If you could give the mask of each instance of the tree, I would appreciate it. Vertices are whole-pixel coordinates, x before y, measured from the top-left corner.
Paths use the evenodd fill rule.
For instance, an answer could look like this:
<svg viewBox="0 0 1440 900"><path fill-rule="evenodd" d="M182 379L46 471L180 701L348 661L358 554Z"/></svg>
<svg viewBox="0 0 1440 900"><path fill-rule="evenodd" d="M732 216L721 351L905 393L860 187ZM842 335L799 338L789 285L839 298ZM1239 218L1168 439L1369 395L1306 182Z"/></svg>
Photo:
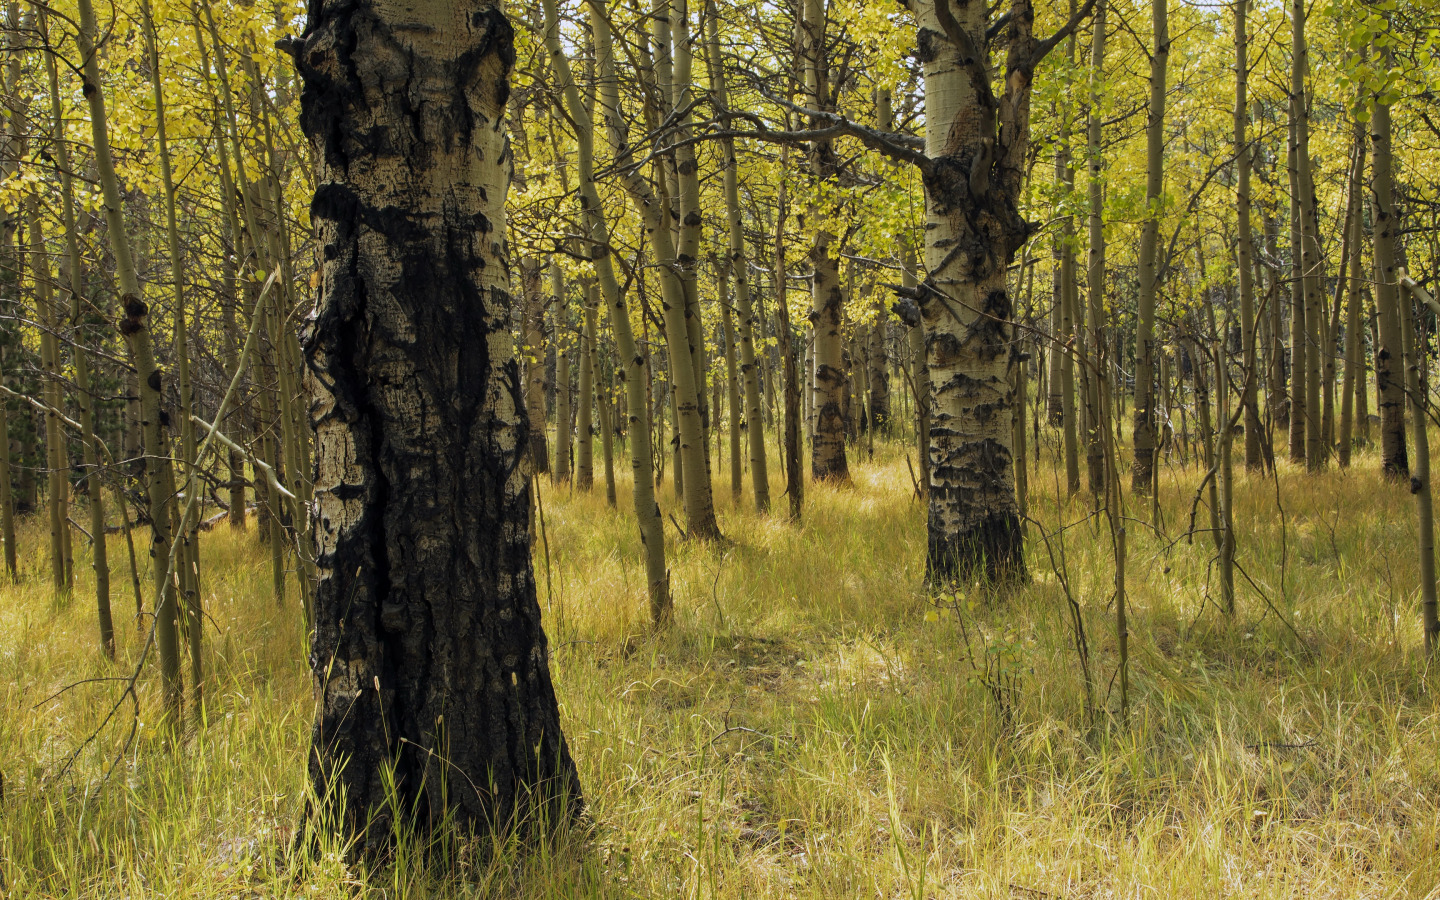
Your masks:
<svg viewBox="0 0 1440 900"><path fill-rule="evenodd" d="M1157 432L1154 330L1155 304L1160 272L1158 244L1164 175L1164 139L1167 69L1170 46L1167 0L1152 0L1154 48L1151 58L1150 94L1147 123L1146 208L1140 247L1140 269L1135 362L1134 453L1131 487L1138 493L1150 493L1155 475Z"/></svg>
<svg viewBox="0 0 1440 900"><path fill-rule="evenodd" d="M302 80L301 123L315 150L318 168L312 212L324 258L316 317L307 342L307 386L317 438L315 526L318 568L313 659L318 702L309 770L318 796L343 805L341 827L367 851L383 851L402 818L421 828L451 819L462 828L483 832L533 824L537 815L570 816L581 809L578 776L561 729L530 558L528 438L519 368L511 336L504 206L511 164L504 117L514 56L512 27L498 3L427 0L404 7L368 0L313 4L303 39L294 49Z"/></svg>
<svg viewBox="0 0 1440 900"><path fill-rule="evenodd" d="M924 153L910 152L922 171L926 197L925 259L928 276L913 293L924 325L931 392L929 511L927 569L932 580L981 574L993 580L1025 576L1012 451L1010 369L1021 355L1013 336L1013 303L1006 289L1006 270L1033 228L1018 212L1029 149L1031 89L1036 65L1095 7L1090 0L1055 34L1042 42L1033 35L1034 10L1028 0L1013 0L1003 27L1006 47L1003 94L993 92L985 47L990 27L986 5L973 3L952 9L949 0L923 0L917 3L919 57L924 65L926 128Z"/></svg>

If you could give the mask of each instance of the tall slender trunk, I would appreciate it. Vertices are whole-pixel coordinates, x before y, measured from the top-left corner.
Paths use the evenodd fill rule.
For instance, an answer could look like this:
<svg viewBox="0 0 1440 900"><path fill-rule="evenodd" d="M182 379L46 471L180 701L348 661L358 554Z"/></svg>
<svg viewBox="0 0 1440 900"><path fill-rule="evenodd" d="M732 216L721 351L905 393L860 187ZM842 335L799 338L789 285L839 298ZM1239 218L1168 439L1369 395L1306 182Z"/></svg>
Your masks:
<svg viewBox="0 0 1440 900"><path fill-rule="evenodd" d="M784 416L782 444L791 519L798 522L802 514L805 488L801 452L801 383L792 325L789 313L785 227L789 212L786 186L783 179L777 192L777 208L773 248L773 271L775 302L775 329L784 378ZM788 161L788 146L781 150L782 170Z"/></svg>
<svg viewBox="0 0 1440 900"><path fill-rule="evenodd" d="M814 370L810 388L814 393L814 417L811 450L812 478L845 484L850 478L845 442L844 395L847 387L842 330L845 295L840 279L838 239L827 223L831 211L817 203L807 210L807 226L814 228L809 254L812 271L812 306L810 317L814 339ZM801 0L798 54L802 61L805 92L814 110L826 110L830 107L826 30L826 6L823 0ZM834 178L837 160L832 144L820 140L810 149L809 174L819 184Z"/></svg>
<svg viewBox="0 0 1440 900"><path fill-rule="evenodd" d="M583 492L593 489L594 477L593 473L594 367L594 348L598 323L598 314L592 303L594 291L590 284L582 284L583 303L581 341L578 350L578 374L577 397L578 405L576 431L576 484Z"/></svg>
<svg viewBox="0 0 1440 900"><path fill-rule="evenodd" d="M566 107L576 125L578 197L584 225L590 238L591 260L624 373L633 486L632 496L638 529L645 552L648 596L652 622L667 622L673 608L666 565L663 524L654 494L655 476L652 452L648 365L634 338L628 305L614 272L609 226L596 188L593 171L594 122L579 93L560 40L556 0L544 0L545 41ZM598 72L597 107L608 125L618 113L618 85L614 77L615 70L611 34L604 10L598 6L598 0L587 0ZM613 504L613 479L607 470L607 490Z"/></svg>
<svg viewBox="0 0 1440 900"><path fill-rule="evenodd" d="M227 375L233 377L238 368L239 333L235 316L235 307L239 297L237 271L245 269L240 259L245 245L241 231L240 218L235 207L236 190L230 170L228 136L224 123L216 122L217 166L221 190L222 258L221 311L223 332L222 357ZM227 456L230 506L228 520L232 529L244 530L246 526L245 476L243 456L236 449L230 449ZM211 66L199 19L196 15L192 23L200 56L202 76L207 88L211 87Z"/></svg>
<svg viewBox="0 0 1440 900"><path fill-rule="evenodd" d="M555 456L552 468L552 480L558 483L568 483L571 478L571 431L570 336L567 295L564 277L557 262L553 258L549 266L550 276L554 342L556 350L555 401L556 427Z"/></svg>
<svg viewBox="0 0 1440 900"><path fill-rule="evenodd" d="M704 390L695 377L696 370L691 356L684 284L675 270L678 256L669 220L668 205L657 198L642 174L630 165L634 152L628 141L628 127L619 108L617 97L614 109L608 110L610 143L619 167L625 168L624 186L642 220L653 257L658 269L666 345L671 364L672 387L676 400L677 450L685 460L686 478L681 492L690 536L705 539L720 537L707 471L705 431L699 397ZM610 72L601 69L601 80L614 77L613 64Z"/></svg>
<svg viewBox="0 0 1440 900"><path fill-rule="evenodd" d="M166 217L167 246L174 294L174 345L178 379L181 432L181 460L187 471L187 484L194 485L197 447L194 426L190 416L194 410L189 365L187 306L183 262L176 209L176 191L173 179L166 125L166 110L156 35L149 0L140 1L156 116L156 140L159 153ZM190 653L193 710L199 715L204 695L203 638L204 624L198 566L198 516L191 512L177 524L180 545L178 578ZM195 503L186 503L186 510L195 510Z"/></svg>
<svg viewBox="0 0 1440 900"><path fill-rule="evenodd" d="M1305 32L1306 26L1306 0L1291 0L1292 52L1291 108L1295 123L1295 141L1297 184L1299 191L1299 251L1304 297L1304 355L1305 375L1303 401L1305 405L1304 459L1308 470L1314 472L1324 468L1328 455L1324 444L1320 378L1322 352L1328 352L1322 343L1324 298L1320 282L1321 262L1317 216L1310 156L1309 111L1306 83L1309 76L1309 55Z"/></svg>
<svg viewBox="0 0 1440 900"><path fill-rule="evenodd" d="M1376 374L1381 433L1381 458L1383 473L1398 480L1407 478L1410 470L1405 435L1402 310L1398 290L1396 249L1399 221L1393 199L1393 160L1391 146L1391 119L1389 107L1377 97L1372 99L1371 130L1371 215L1373 227L1375 295L1381 341L1376 351Z"/></svg>
<svg viewBox="0 0 1440 900"><path fill-rule="evenodd" d="M882 302L877 299L874 305L874 317L869 333L869 341L867 349L868 375L868 389L872 437L876 433L888 436L891 429L891 402L889 382L889 366L887 334L890 319Z"/></svg>
<svg viewBox="0 0 1440 900"><path fill-rule="evenodd" d="M46 506L48 517L50 544L50 566L53 588L61 595L68 594L71 584L66 564L66 539L68 535L68 486L66 456L66 440L59 417L61 404L59 352L55 334L59 327L46 248L39 224L38 199L33 193L26 201L29 239L28 251L39 323L42 375L41 395L48 409L43 414L45 434L45 464L47 488Z"/></svg>
<svg viewBox="0 0 1440 900"><path fill-rule="evenodd" d="M531 498L522 387L510 333L505 211L510 161L504 121L514 34L500 6L483 0L426 0L408 5L321 0L313 5L297 60L303 82L301 125L317 151L318 175L312 210L319 245L333 248L322 265L320 298L307 346L306 384L318 443L315 514L319 564L313 661L317 703L309 770L316 793L360 851L383 855L402 829L453 825L482 835L516 828L526 833L581 812L578 776L560 725L525 528ZM355 142L353 135L378 133L388 140ZM409 91L373 90L374 85L402 83Z"/></svg>
<svg viewBox="0 0 1440 900"><path fill-rule="evenodd" d="M1417 337L1413 316L1405 315L1402 319L1403 340L1405 344L1407 389L1410 400L1414 441L1414 463L1410 472L1410 491L1417 500L1417 550L1422 612L1422 628L1426 655L1433 656L1440 650L1440 610L1437 606L1437 599L1432 486L1430 482L1428 388L1424 367L1424 342ZM1431 311L1440 310L1433 298L1400 270L1397 274L1421 306L1429 306Z"/></svg>
<svg viewBox="0 0 1440 900"><path fill-rule="evenodd" d="M1060 386L1062 398L1062 441L1064 453L1067 496L1074 496L1080 492L1080 481L1076 386L1076 359L1081 350L1076 338L1079 313L1076 273L1074 216L1066 214L1061 221L1059 255L1059 292L1062 308L1060 342L1062 353L1060 365ZM1056 174L1065 202L1074 191L1074 174L1071 164L1071 128L1070 117L1068 112L1061 114L1059 142L1056 157ZM1076 42L1073 33L1067 41L1067 50L1071 67L1075 62ZM1071 0L1069 4L1073 15L1075 3Z"/></svg>
<svg viewBox="0 0 1440 900"><path fill-rule="evenodd" d="M922 500L927 499L930 485L931 421L932 389L926 355L926 340L922 321L917 317L907 324L907 343L910 355L910 379L915 400L915 428L919 486ZM899 237L901 248L902 289L914 291L917 285L915 252L908 234ZM1025 385L1022 377L1016 388L1017 408L1023 410ZM1023 444L1016 443L1016 448L1023 466ZM1020 428L1024 428L1023 414L1020 418Z"/></svg>
<svg viewBox="0 0 1440 900"><path fill-rule="evenodd" d="M1350 465L1357 431L1354 426L1356 410L1365 417L1363 402L1365 389L1361 292L1361 266L1363 231L1362 202L1360 198L1365 168L1365 134L1358 122L1355 129L1354 152L1350 176L1352 201L1349 205L1349 217L1345 225L1349 234L1349 255L1341 260L1341 280L1345 286L1346 324L1345 331L1345 359L1339 431L1339 465L1343 468Z"/></svg>
<svg viewBox="0 0 1440 900"><path fill-rule="evenodd" d="M122 312L119 329L126 339L136 370L139 390L146 490L152 531L151 555L154 561L155 629L168 722L173 726L179 723L182 689L178 648L176 592L166 561L172 558L166 487L171 482L169 452L162 425L162 374L155 360L149 324L149 312L131 254L119 186L110 151L105 96L100 77L95 37L98 32L92 0L78 0L80 26L76 44L83 60L83 92L88 101L96 166L101 184L106 221L120 285Z"/></svg>
<svg viewBox="0 0 1440 900"><path fill-rule="evenodd" d="M716 264L716 273L719 301L721 307L726 375L726 390L729 412L729 445L731 492L737 504L743 492L743 471L741 449L742 442L741 425L743 416L737 365L736 332L731 304L729 269L729 264Z"/></svg>
<svg viewBox="0 0 1440 900"><path fill-rule="evenodd" d="M70 325L76 337L73 359L82 436L82 450L85 467L85 488L92 541L92 568L95 574L96 607L102 649L112 660L115 655L114 627L110 598L110 574L106 542L105 507L100 469L100 445L95 432L94 401L89 359L78 329L82 311L81 299L84 283L69 142L65 140L63 107L57 65L53 54L46 53L45 62L51 104L56 160L61 183L63 224L65 231L66 253L63 266L68 277L61 282L68 287ZM47 13L42 11L39 16L42 31L47 31Z"/></svg>
<svg viewBox="0 0 1440 900"><path fill-rule="evenodd" d="M1105 443L1100 414L1101 381L1108 376L1108 355L1105 351L1104 326L1106 320L1104 306L1106 266L1106 248L1104 234L1103 134L1102 91L1103 87L1108 0L1099 0L1092 25L1091 65L1086 153L1088 178L1087 327L1082 341L1092 359L1087 400L1090 412L1086 437L1088 484L1097 506L1107 491L1107 477Z"/></svg>
<svg viewBox="0 0 1440 900"><path fill-rule="evenodd" d="M532 258L521 258L519 267L522 293L525 341L526 408L529 421L529 456L533 471L542 474L550 472L545 410L545 300L541 288L541 271L539 261Z"/></svg>
<svg viewBox="0 0 1440 900"><path fill-rule="evenodd" d="M1289 105L1289 138L1287 148L1287 174L1289 187L1290 265L1289 277L1290 297L1290 331L1289 457L1293 463L1305 463L1306 418L1308 413L1306 398L1308 368L1306 364L1306 303L1301 202L1302 188L1300 178L1298 140L1298 121L1292 96Z"/></svg>
<svg viewBox="0 0 1440 900"><path fill-rule="evenodd" d="M1242 405L1245 437L1244 457L1247 470L1257 471L1263 468L1261 425L1257 396L1258 365L1256 347L1258 324L1255 311L1251 199L1251 148L1247 133L1249 115L1247 14L1250 0L1234 0L1235 102L1233 113L1237 216L1236 260L1240 305L1243 382L1240 400Z"/></svg>
<svg viewBox="0 0 1440 900"><path fill-rule="evenodd" d="M761 404L760 372L755 351L756 316L753 309L738 186L738 169L733 138L725 138L720 143L723 189L726 207L728 273L734 284L738 328L740 373L744 383L744 418L753 491L757 512L768 512L770 500L764 414ZM729 113L729 104L725 68L721 59L718 31L719 17L714 0L706 0L706 43L713 104L720 115Z"/></svg>
<svg viewBox="0 0 1440 900"><path fill-rule="evenodd" d="M0 538L3 542L6 571L13 582L18 576L18 556L14 517L15 507L13 491L12 450L9 427L9 400L0 398ZM8 59L3 71L5 80L4 101L8 108L18 109L21 71L19 46L23 45L18 2L8 2L6 6L6 41ZM19 209L4 210L4 220L0 227L0 287L7 288L11 299L18 295L19 275L23 265L16 250L15 237L20 222ZM0 158L0 175L8 178L17 170L20 156L17 146L24 133L20 115L10 115L8 128L3 131L5 153ZM15 360L10 358L14 325L4 325L4 342L0 346L0 385L7 385Z"/></svg>
<svg viewBox="0 0 1440 900"><path fill-rule="evenodd" d="M1163 183L1165 112L1168 58L1170 47L1167 0L1152 0L1154 47L1151 57L1150 92L1147 128L1146 216L1141 234L1136 349L1136 401L1134 411L1134 460L1132 474L1132 489L1138 494L1148 494L1155 476L1157 425L1154 377L1155 361L1154 319L1159 276L1159 225Z"/></svg>

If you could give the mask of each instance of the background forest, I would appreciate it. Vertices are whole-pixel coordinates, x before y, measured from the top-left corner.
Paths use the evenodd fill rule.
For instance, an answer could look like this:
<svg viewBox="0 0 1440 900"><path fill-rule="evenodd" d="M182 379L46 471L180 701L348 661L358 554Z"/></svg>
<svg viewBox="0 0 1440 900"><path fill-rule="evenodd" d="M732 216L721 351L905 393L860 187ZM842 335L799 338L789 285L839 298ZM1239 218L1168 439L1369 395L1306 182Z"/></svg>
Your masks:
<svg viewBox="0 0 1440 900"><path fill-rule="evenodd" d="M316 709L317 547L326 547L316 310L336 255L310 219L337 218L312 138L323 131L302 5L121 0L6 3L0 77L0 528L0 893L13 897L591 896L1435 897L1440 889L1440 712L1435 705L1437 618L1429 449L1440 276L1440 6L1432 0L1202 3L1128 0L698 2L623 0L508 5L504 245L509 341L520 361L533 566L561 722L585 797L584 838L533 847L510 835L433 852L445 835L400 832L381 867L357 863L344 838L316 824L307 757Z"/></svg>

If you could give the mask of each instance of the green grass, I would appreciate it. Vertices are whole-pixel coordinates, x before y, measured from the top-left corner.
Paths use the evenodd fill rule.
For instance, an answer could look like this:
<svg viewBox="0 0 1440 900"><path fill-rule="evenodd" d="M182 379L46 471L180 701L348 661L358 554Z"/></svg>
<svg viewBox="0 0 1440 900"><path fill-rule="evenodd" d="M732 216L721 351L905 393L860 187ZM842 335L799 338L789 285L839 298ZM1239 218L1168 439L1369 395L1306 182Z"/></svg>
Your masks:
<svg viewBox="0 0 1440 900"><path fill-rule="evenodd" d="M142 684L140 739L119 759L128 711L61 775L62 764L115 701L115 683L66 684L125 674L138 649L127 576L114 578L122 661L111 666L98 653L86 560L73 599L58 600L47 587L43 523L26 523L21 583L0 588L0 760L6 779L0 818L0 867L9 897L637 896L642 897L1433 897L1440 879L1440 718L1420 645L1413 503L1365 454L1352 471L1311 477L1281 465L1278 514L1274 481L1241 475L1237 490L1238 561L1269 599L1239 577L1236 621L1221 617L1209 536L1179 542L1200 471L1167 465L1161 478L1165 536L1130 527L1131 717L1119 718L1108 530L1089 521L1064 532L1064 560L1087 630L1101 711L1088 723L1066 600L1031 525L1032 584L993 604L973 597L939 610L922 593L924 518L898 445L856 464L853 489L809 488L804 525L757 516L716 478L724 547L670 543L676 619L665 634L650 633L638 543L623 482L619 506L542 481L546 536L535 557L564 719L595 826L591 841L522 857L506 851L443 878L410 861L362 879L331 849L314 860L289 852L303 805L311 700L297 604L275 607L266 556L249 535L215 530L203 543L212 679L205 721L169 752L150 725L158 704L153 674ZM1032 477L1031 511L1046 530L1085 518L1088 501L1060 504L1048 459ZM661 506L676 510L668 477Z"/></svg>

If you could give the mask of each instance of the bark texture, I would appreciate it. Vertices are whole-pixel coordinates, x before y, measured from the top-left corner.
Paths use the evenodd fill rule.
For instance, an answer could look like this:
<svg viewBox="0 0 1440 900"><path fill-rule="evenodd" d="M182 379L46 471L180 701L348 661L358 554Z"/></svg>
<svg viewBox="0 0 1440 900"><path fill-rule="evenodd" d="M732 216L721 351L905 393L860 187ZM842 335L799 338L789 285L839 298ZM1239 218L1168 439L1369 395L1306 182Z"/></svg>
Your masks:
<svg viewBox="0 0 1440 900"><path fill-rule="evenodd" d="M1013 303L1006 287L1006 267L1031 231L1017 209L1023 177L1023 147L1028 143L1031 67L1038 54L1030 29L1034 14L1024 2L1014 5L1004 95L996 98L988 83L988 71L974 48L985 45L986 5L973 3L953 10L943 1L920 6L917 46L924 67L927 128L923 177L926 195L925 261L928 276L917 292L930 382L929 501L927 572L932 582L979 575L995 580L1024 577L1023 540L1016 497L1011 422L1014 399L1010 371L1021 355L1013 336Z"/></svg>
<svg viewBox="0 0 1440 900"><path fill-rule="evenodd" d="M460 828L484 832L579 812L578 778L560 727L530 559L528 433L518 364L510 333L504 207L511 165L503 117L514 56L512 28L499 5L486 2L323 1L313 5L298 60L303 82L302 125L315 148L319 171L312 213L324 260L320 298L306 343L306 384L317 435L315 523L319 572L313 657L317 704L309 769L319 797L330 798L343 829L366 851L384 849L400 819L423 829L449 815Z"/></svg>

